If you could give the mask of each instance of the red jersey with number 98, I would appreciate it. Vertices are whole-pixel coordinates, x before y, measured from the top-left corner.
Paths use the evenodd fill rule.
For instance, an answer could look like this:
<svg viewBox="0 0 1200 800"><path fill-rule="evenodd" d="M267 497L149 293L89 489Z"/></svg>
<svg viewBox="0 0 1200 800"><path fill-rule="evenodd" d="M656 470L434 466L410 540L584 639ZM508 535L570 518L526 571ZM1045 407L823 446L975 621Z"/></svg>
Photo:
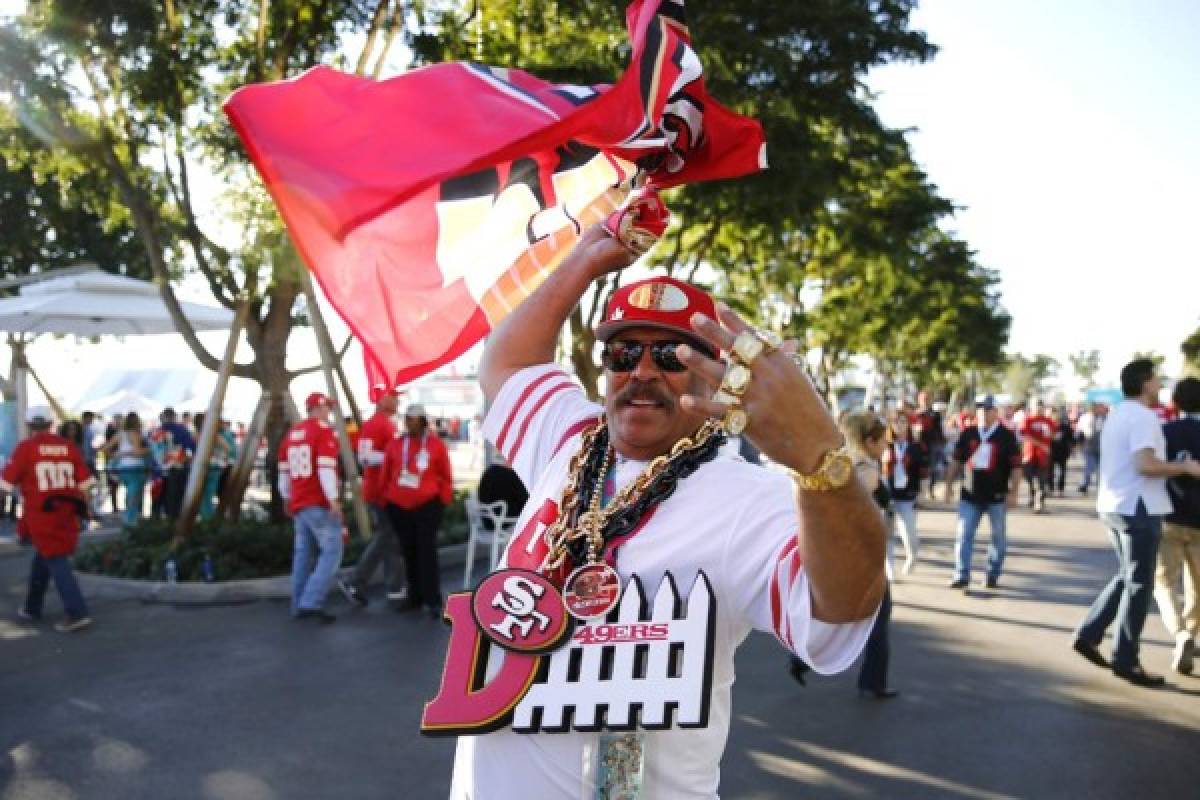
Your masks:
<svg viewBox="0 0 1200 800"><path fill-rule="evenodd" d="M45 557L69 555L74 552L80 532L80 519L76 507L68 502L51 502L49 511L43 508L47 500L56 497L83 498L78 486L91 477L80 450L72 442L49 431L35 432L17 445L1 476L4 481L20 490L23 500L23 520L38 553Z"/></svg>
<svg viewBox="0 0 1200 800"><path fill-rule="evenodd" d="M290 490L288 513L292 515L305 508L316 506L330 508L317 471L323 468L337 470L338 445L332 427L316 418L307 418L290 429L281 442L278 458L280 471L289 474Z"/></svg>

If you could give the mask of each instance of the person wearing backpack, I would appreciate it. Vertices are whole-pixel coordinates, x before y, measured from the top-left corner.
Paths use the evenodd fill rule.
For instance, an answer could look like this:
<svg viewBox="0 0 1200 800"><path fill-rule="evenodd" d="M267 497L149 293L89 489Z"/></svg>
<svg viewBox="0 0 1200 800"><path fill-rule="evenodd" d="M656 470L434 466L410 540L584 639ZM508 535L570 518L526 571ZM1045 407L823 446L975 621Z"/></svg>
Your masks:
<svg viewBox="0 0 1200 800"><path fill-rule="evenodd" d="M1180 476L1170 479L1167 484L1174 510L1164 521L1155 580L1154 594L1163 622L1175 643L1172 661L1173 670L1182 674L1192 674L1197 637L1200 633L1200 479ZM1200 456L1200 378L1185 378L1176 385L1173 394L1173 402L1180 412L1180 417L1164 426L1168 460L1177 461ZM1178 591L1182 580L1183 601L1181 606Z"/></svg>

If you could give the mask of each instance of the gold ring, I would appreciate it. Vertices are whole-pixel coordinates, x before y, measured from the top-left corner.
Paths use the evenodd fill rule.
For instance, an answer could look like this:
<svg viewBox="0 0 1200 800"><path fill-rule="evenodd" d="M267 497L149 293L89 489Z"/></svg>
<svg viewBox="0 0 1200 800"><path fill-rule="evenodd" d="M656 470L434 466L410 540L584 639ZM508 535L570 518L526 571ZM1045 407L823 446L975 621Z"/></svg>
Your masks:
<svg viewBox="0 0 1200 800"><path fill-rule="evenodd" d="M750 368L746 365L735 359L728 364L719 389L737 397L741 397L747 389L750 383L752 375Z"/></svg>
<svg viewBox="0 0 1200 800"><path fill-rule="evenodd" d="M734 406L729 409L722 420L722 426L729 435L740 435L746 428L749 422L748 415L745 410L738 406Z"/></svg>
<svg viewBox="0 0 1200 800"><path fill-rule="evenodd" d="M766 346L763 339L757 332L749 331L744 331L737 335L732 346L732 353L745 365L751 365L757 357L762 354Z"/></svg>
<svg viewBox="0 0 1200 800"><path fill-rule="evenodd" d="M713 394L712 401L732 405L736 404L740 401L738 397L722 389L719 389Z"/></svg>
<svg viewBox="0 0 1200 800"><path fill-rule="evenodd" d="M755 329L755 333L762 342L765 348L765 353L769 354L774 351L782 347L783 341L781 336L773 331L759 329Z"/></svg>

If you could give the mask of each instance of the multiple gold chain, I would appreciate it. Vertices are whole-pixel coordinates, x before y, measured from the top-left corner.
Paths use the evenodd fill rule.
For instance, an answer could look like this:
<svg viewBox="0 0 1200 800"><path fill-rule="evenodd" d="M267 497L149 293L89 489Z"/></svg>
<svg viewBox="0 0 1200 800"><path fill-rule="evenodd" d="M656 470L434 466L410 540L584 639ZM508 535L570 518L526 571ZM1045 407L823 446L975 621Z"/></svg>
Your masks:
<svg viewBox="0 0 1200 800"><path fill-rule="evenodd" d="M568 544L582 537L587 538L589 562L597 560L603 544L603 531L611 518L636 502L638 498L656 478L670 466L673 460L703 445L712 437L721 432L721 422L708 419L693 436L680 439L667 454L658 456L648 464L637 478L622 489L607 506L601 509L603 486L614 457L612 445L608 445L588 510L580 515L573 529L569 524L578 507L584 465L607 422L602 418L584 433L580 449L570 462L568 481L564 488L557 519L543 534L548 551L539 571L548 574L562 567L568 558Z"/></svg>

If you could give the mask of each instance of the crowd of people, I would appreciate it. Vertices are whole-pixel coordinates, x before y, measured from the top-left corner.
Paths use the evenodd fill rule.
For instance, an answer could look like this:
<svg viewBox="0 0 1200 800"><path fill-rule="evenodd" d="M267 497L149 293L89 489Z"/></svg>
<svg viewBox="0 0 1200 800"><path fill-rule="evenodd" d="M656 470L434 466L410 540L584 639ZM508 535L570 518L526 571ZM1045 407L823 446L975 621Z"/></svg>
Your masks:
<svg viewBox="0 0 1200 800"><path fill-rule="evenodd" d="M121 513L124 524L133 525L147 514L175 520L181 513L187 479L196 450L196 443L205 421L204 413L177 412L168 406L159 415L157 424L148 427L137 412L115 415L108 422L90 411L83 412L79 419L67 419L58 426L58 434L73 443L83 455L84 461L100 482L103 491L96 494L96 511L101 512L106 501L114 514ZM243 443L245 428L239 424L237 431L227 420L221 420L203 484L199 513L203 520L215 514L218 499Z"/></svg>

